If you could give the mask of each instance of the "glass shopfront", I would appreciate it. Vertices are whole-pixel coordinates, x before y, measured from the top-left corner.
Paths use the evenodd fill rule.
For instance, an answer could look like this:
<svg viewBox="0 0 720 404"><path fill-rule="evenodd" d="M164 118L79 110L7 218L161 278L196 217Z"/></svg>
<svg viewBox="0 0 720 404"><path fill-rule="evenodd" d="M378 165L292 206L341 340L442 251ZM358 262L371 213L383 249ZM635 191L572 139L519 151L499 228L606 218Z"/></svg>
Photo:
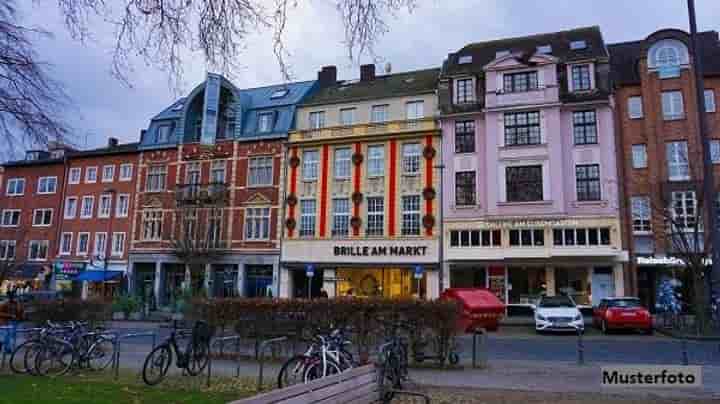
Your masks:
<svg viewBox="0 0 720 404"><path fill-rule="evenodd" d="M544 267L508 267L508 274L509 279L508 284L508 303L513 304L535 304L538 299L543 295L547 293L546 272Z"/></svg>
<svg viewBox="0 0 720 404"><path fill-rule="evenodd" d="M336 271L337 285L337 296L383 297L390 298L415 297L425 298L426 283L425 276L420 279L415 279L413 270L402 268L338 268Z"/></svg>

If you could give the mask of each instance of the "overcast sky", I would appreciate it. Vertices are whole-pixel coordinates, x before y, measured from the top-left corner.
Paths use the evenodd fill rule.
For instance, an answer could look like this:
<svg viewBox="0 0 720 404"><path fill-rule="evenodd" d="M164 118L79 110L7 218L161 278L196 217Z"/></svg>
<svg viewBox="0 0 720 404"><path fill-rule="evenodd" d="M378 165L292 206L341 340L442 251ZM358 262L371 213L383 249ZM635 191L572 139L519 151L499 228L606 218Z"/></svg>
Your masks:
<svg viewBox="0 0 720 404"><path fill-rule="evenodd" d="M378 56L391 63L393 72L439 66L447 54L471 42L554 31L599 24L607 44L640 39L659 29L671 27L688 30L686 0L555 0L551 1L511 0L418 0L419 7L411 13L402 12L390 21L390 32L383 37L377 49ZM109 44L112 40L112 31L107 25L98 26L93 43L82 44L74 41L64 31L61 18L54 6L55 0L31 1L19 0L24 5L22 24L42 27L55 33L54 38L41 40L37 47L41 58L53 65L52 75L64 84L73 102L73 110L68 113L68 119L75 129L78 147L94 147L104 145L109 136L119 137L124 142L137 141L141 129L146 128L150 118L176 99L163 73L146 66L139 59L131 76L134 88L128 88L110 76ZM314 79L320 66L334 64L338 66L340 80L359 77L359 68L349 64L342 42L342 26L332 0L299 0L300 6L292 11L286 38L290 54L289 61L294 78L298 80ZM282 83L282 77L272 52L271 43L267 34L254 35L241 57L242 70L236 72L235 84L240 88ZM720 0L696 0L699 30L720 30ZM204 79L205 65L198 56L186 65L185 88L187 92Z"/></svg>

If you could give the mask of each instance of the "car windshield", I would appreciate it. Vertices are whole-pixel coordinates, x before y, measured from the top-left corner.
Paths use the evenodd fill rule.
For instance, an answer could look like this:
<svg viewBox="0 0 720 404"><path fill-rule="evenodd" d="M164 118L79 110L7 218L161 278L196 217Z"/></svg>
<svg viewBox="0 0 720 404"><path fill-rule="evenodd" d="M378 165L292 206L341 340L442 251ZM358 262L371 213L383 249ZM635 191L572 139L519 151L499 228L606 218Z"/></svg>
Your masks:
<svg viewBox="0 0 720 404"><path fill-rule="evenodd" d="M625 308L636 308L641 307L640 302L638 299L614 299L608 301L608 307Z"/></svg>
<svg viewBox="0 0 720 404"><path fill-rule="evenodd" d="M569 297L565 296L557 296L555 297L545 297L541 299L539 303L539 307L544 308L564 308L566 307L571 308L576 306Z"/></svg>

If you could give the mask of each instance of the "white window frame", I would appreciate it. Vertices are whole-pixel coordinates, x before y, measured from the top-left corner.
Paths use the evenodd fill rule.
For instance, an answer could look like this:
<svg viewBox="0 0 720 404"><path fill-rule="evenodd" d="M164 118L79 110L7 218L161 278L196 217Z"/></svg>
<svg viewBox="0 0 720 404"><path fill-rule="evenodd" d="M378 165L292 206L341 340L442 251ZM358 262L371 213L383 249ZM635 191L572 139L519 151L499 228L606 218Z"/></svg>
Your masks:
<svg viewBox="0 0 720 404"><path fill-rule="evenodd" d="M267 133L272 131L273 127L274 116L274 112L263 112L258 114L258 121L257 125L258 129L258 132L263 133Z"/></svg>
<svg viewBox="0 0 720 404"><path fill-rule="evenodd" d="M247 187L264 187L273 185L274 163L274 156L264 155L266 156L253 156L248 159L248 164ZM266 179L263 174L267 174L269 169L269 174Z"/></svg>
<svg viewBox="0 0 720 404"><path fill-rule="evenodd" d="M85 183L96 183L97 181L98 167L96 166L90 166L85 168Z"/></svg>
<svg viewBox="0 0 720 404"><path fill-rule="evenodd" d="M87 256L89 252L90 246L90 233L88 232L79 232L77 237L76 254L78 256ZM85 237L85 244L84 249L81 249L81 242Z"/></svg>
<svg viewBox="0 0 720 404"><path fill-rule="evenodd" d="M704 94L703 92L704 98L705 112L716 112L715 94L713 89L704 89Z"/></svg>
<svg viewBox="0 0 720 404"><path fill-rule="evenodd" d="M210 168L210 184L225 184L227 179L227 162L224 160L216 160L211 163Z"/></svg>
<svg viewBox="0 0 720 404"><path fill-rule="evenodd" d="M98 201L98 218L110 218L112 211L112 194L106 194L101 194ZM108 205L103 206L104 201L106 201Z"/></svg>
<svg viewBox="0 0 720 404"><path fill-rule="evenodd" d="M628 99L628 115L629 119L642 119L644 116L642 96L629 96Z"/></svg>
<svg viewBox="0 0 720 404"><path fill-rule="evenodd" d="M270 239L270 235L271 207L267 206L260 206L256 207L249 207L245 209L245 232L244 230L245 239L249 241L266 241Z"/></svg>
<svg viewBox="0 0 720 404"><path fill-rule="evenodd" d="M17 251L17 240L0 240L0 261L12 261L16 259ZM10 246L12 246L12 254L9 254Z"/></svg>
<svg viewBox="0 0 720 404"><path fill-rule="evenodd" d="M59 255L64 256L68 256L72 254L73 243L74 233L70 232L64 232L61 234L59 250ZM69 243L67 251L64 247L66 247L65 244L65 237L69 235Z"/></svg>
<svg viewBox="0 0 720 404"><path fill-rule="evenodd" d="M68 183L71 184L75 185L76 184L80 184L82 176L82 168L80 167L72 167L74 168L70 168L68 176Z"/></svg>
<svg viewBox="0 0 720 404"><path fill-rule="evenodd" d="M30 240L28 243L28 261L38 262L47 261L49 254L49 240ZM38 256L34 258L32 257L33 247L34 244L38 245L38 252L41 252L44 245L44 251L45 253L43 258Z"/></svg>
<svg viewBox="0 0 720 404"><path fill-rule="evenodd" d="M84 196L81 198L80 211L80 219L89 219L93 217L94 208L94 204L95 200L94 196L90 195L91 196ZM91 205L90 206L90 210L89 214L86 214L84 209L85 205L85 200L89 200Z"/></svg>
<svg viewBox="0 0 720 404"><path fill-rule="evenodd" d="M17 177L13 178L9 178L7 181L6 192L6 196L23 196L25 191L26 183L25 178L21 177ZM22 184L22 192L16 192L18 187L19 182ZM12 186L12 193L11 190L11 184Z"/></svg>
<svg viewBox="0 0 720 404"><path fill-rule="evenodd" d="M107 249L107 232L96 232L95 234L93 246L93 256L102 259L108 258L106 257ZM102 239L102 243L98 242Z"/></svg>
<svg viewBox="0 0 720 404"><path fill-rule="evenodd" d="M102 182L105 183L113 182L115 177L115 166L114 164L112 165L104 165L103 168Z"/></svg>
<svg viewBox="0 0 720 404"><path fill-rule="evenodd" d="M401 199L401 234L404 236L418 236L422 234L422 198L418 195L403 195ZM409 209L408 206L411 200L413 201L417 201L417 209Z"/></svg>
<svg viewBox="0 0 720 404"><path fill-rule="evenodd" d="M684 105L684 101L682 91L678 90L671 90L661 92L662 104L662 114L664 120L676 120L685 118Z"/></svg>
<svg viewBox="0 0 720 404"><path fill-rule="evenodd" d="M647 144L634 144L631 149L632 153L632 167L635 169L642 169L648 167L647 154Z"/></svg>
<svg viewBox="0 0 720 404"><path fill-rule="evenodd" d="M697 196L695 191L691 191L675 191L671 192L671 202L670 210L673 220L670 224L671 233L680 232L691 232L695 230L696 226L701 226L701 224L696 222L698 218L699 220L697 212L698 206ZM688 214L688 209L692 209L693 214ZM675 224L679 222L682 225L678 228ZM678 207L677 202L679 202L680 213L676 208ZM691 195L691 198L686 197Z"/></svg>
<svg viewBox="0 0 720 404"><path fill-rule="evenodd" d="M367 176L370 178L384 177L385 167L385 145L372 145L372 144L368 146ZM378 153L373 153L374 150Z"/></svg>
<svg viewBox="0 0 720 404"><path fill-rule="evenodd" d="M370 237L374 236L379 237L384 235L385 220L385 201L383 196L379 196L367 198L367 217L368 215L366 230L366 235ZM371 218L377 218L381 225L379 229L372 225L373 221Z"/></svg>
<svg viewBox="0 0 720 404"><path fill-rule="evenodd" d="M122 257L125 252L126 236L126 232L113 232L111 243L111 257ZM119 245L120 249L117 248Z"/></svg>
<svg viewBox="0 0 720 404"><path fill-rule="evenodd" d="M167 166L161 165L152 165L147 168L146 183L146 192L160 192L165 191L167 184ZM151 177L155 177L162 178L162 183L158 179L157 184L150 181Z"/></svg>
<svg viewBox="0 0 720 404"><path fill-rule="evenodd" d="M314 237L316 233L317 229L317 201L314 199L301 199L300 202L300 220L299 233L298 233L300 237ZM312 205L313 209L309 210L305 210L304 207L305 204Z"/></svg>
<svg viewBox="0 0 720 404"><path fill-rule="evenodd" d="M42 195L51 194L55 194L57 191L57 184L58 186L57 176L44 176L38 178L38 183L37 194ZM54 184L51 191L50 189L49 184ZM44 191L43 188L47 188Z"/></svg>
<svg viewBox="0 0 720 404"><path fill-rule="evenodd" d="M321 129L325 127L326 120L325 111L323 110L321 111L314 111L310 112L308 117L309 121L309 128L315 130Z"/></svg>
<svg viewBox="0 0 720 404"><path fill-rule="evenodd" d="M402 169L403 175L412 176L420 175L422 167L422 145L418 142L410 142L408 143L403 143L401 151L402 153Z"/></svg>
<svg viewBox="0 0 720 404"><path fill-rule="evenodd" d="M153 209L151 210L147 210L143 212L142 223L142 241L162 241L162 230L164 215L164 211L157 209ZM150 231L148 231L148 226L151 226Z"/></svg>
<svg viewBox="0 0 720 404"><path fill-rule="evenodd" d="M690 169L688 151L688 145L686 141L672 141L666 143L666 155L668 174L668 181L686 181L690 179ZM684 149L685 156L681 156L683 151L679 149ZM683 175L678 175L677 172L684 173ZM673 171L677 171L675 175L673 175Z"/></svg>
<svg viewBox="0 0 720 404"><path fill-rule="evenodd" d="M650 200L649 196L635 196L630 199L631 215L633 234L640 235L645 235L652 234L652 212Z"/></svg>
<svg viewBox="0 0 720 404"><path fill-rule="evenodd" d="M349 147L339 147L334 150L334 159L333 164L334 178L338 180L342 180L351 178L352 172L352 149Z"/></svg>
<svg viewBox="0 0 720 404"><path fill-rule="evenodd" d="M129 163L125 163L120 165L119 181L130 181L132 180L133 172L133 164Z"/></svg>
<svg viewBox="0 0 720 404"><path fill-rule="evenodd" d="M320 154L318 149L311 149L309 150L304 150L302 156L302 173L303 181L316 181L318 178L319 172L319 164ZM314 159L307 158L310 156L314 156Z"/></svg>
<svg viewBox="0 0 720 404"><path fill-rule="evenodd" d="M341 126L350 126L355 124L356 119L356 115L357 107L347 107L345 108L339 108L339 120ZM350 114L347 117L346 114Z"/></svg>
<svg viewBox="0 0 720 404"><path fill-rule="evenodd" d="M77 215L77 213L79 205L79 201L77 196L71 196L66 198L65 202L64 211L64 219L74 219ZM70 207L69 201L74 201L74 209L71 210L73 211L69 211L69 205Z"/></svg>
<svg viewBox="0 0 720 404"><path fill-rule="evenodd" d="M371 123L384 123L389 121L389 104L377 104L371 106L370 115Z"/></svg>
<svg viewBox="0 0 720 404"><path fill-rule="evenodd" d="M116 200L115 217L120 218L127 218L129 214L130 200L130 194L118 194ZM124 209L121 209L123 205L120 200L124 198L126 200L126 204L124 206Z"/></svg>
<svg viewBox="0 0 720 404"><path fill-rule="evenodd" d="M32 227L48 227L52 226L53 221L54 217L54 209L50 208L39 208L33 210L32 223ZM41 214L41 220L45 220L45 213L50 211L50 219L49 223L44 223L42 222L38 224L36 221L38 213Z"/></svg>
<svg viewBox="0 0 720 404"><path fill-rule="evenodd" d="M415 100L406 102L406 120L419 120L425 118L424 111L424 100Z"/></svg>
<svg viewBox="0 0 720 404"><path fill-rule="evenodd" d="M0 227L19 227L21 222L22 217L22 213L21 209L3 209L1 213L0 222ZM11 221L7 225L5 220L6 214L10 214ZM17 223L13 224L12 220L17 212Z"/></svg>
<svg viewBox="0 0 720 404"><path fill-rule="evenodd" d="M568 80L568 88L570 92L581 91L593 91L596 87L595 82L595 78L594 63L589 63L584 62L582 63L577 63L569 64L567 68ZM589 88L580 89L576 89L574 84L573 77L573 68L582 66L587 66L589 76L590 84Z"/></svg>
<svg viewBox="0 0 720 404"><path fill-rule="evenodd" d="M333 219L332 226L332 235L336 237L345 237L349 236L350 230L350 216L351 204L349 198L333 198L332 215ZM339 210L338 207L343 207L343 210Z"/></svg>
<svg viewBox="0 0 720 404"><path fill-rule="evenodd" d="M710 157L712 164L720 164L720 139L710 139Z"/></svg>

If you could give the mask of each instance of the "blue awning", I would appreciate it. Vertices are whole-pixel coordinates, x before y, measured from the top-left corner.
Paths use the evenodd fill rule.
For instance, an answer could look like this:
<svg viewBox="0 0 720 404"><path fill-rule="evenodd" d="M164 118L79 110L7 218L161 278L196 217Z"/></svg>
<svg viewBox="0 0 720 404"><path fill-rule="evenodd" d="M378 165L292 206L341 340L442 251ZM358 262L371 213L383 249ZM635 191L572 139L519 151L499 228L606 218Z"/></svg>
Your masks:
<svg viewBox="0 0 720 404"><path fill-rule="evenodd" d="M86 270L77 275L74 279L76 281L84 281L99 282L111 280L121 277L123 273L122 271L116 271L90 270Z"/></svg>

